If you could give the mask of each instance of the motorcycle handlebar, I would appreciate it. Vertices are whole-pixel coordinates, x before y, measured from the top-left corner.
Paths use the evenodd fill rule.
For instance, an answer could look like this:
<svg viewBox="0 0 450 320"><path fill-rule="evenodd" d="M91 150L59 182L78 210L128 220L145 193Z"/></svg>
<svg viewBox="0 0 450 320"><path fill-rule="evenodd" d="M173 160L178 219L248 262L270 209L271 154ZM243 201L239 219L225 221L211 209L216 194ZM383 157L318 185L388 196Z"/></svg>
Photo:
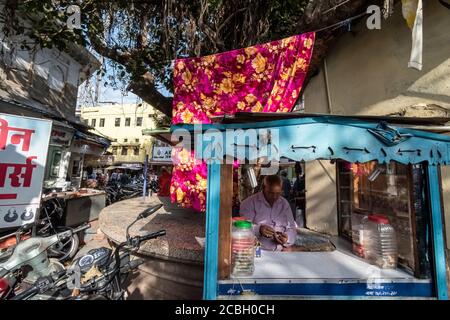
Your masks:
<svg viewBox="0 0 450 320"><path fill-rule="evenodd" d="M52 288L54 284L58 281L66 274L66 270L64 270L57 273L55 273L49 276L39 278L35 283L33 286L14 296L11 300L23 300L27 298L31 297L39 293L43 293Z"/></svg>
<svg viewBox="0 0 450 320"><path fill-rule="evenodd" d="M161 231L157 231L157 232L142 236L139 237L140 242L141 242L152 239L160 237L166 235L166 230L159 230Z"/></svg>
<svg viewBox="0 0 450 320"><path fill-rule="evenodd" d="M31 296L33 296L39 293L40 289L40 288L36 286L33 286L28 289L27 289L11 298L11 300L23 300L28 297Z"/></svg>

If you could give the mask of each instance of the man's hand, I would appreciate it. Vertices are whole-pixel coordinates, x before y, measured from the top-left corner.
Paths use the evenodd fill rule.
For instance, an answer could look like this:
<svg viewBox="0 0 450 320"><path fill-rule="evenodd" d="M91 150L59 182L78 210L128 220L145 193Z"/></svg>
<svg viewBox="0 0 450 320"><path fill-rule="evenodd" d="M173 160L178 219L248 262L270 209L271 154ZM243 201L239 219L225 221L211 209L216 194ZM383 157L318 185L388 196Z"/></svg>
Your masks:
<svg viewBox="0 0 450 320"><path fill-rule="evenodd" d="M285 233L278 232L274 234L274 238L279 244L283 245L287 243L288 239L288 237L286 233Z"/></svg>
<svg viewBox="0 0 450 320"><path fill-rule="evenodd" d="M261 225L259 230L261 235L268 238L272 238L273 237L275 233L274 229L269 226L265 225Z"/></svg>

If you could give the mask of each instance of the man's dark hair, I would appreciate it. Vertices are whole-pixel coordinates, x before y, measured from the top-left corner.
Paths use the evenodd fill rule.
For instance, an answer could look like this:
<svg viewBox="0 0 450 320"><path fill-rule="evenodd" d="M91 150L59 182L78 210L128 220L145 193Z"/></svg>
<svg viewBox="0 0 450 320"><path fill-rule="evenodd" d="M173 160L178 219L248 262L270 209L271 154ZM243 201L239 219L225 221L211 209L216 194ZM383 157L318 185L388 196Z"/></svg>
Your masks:
<svg viewBox="0 0 450 320"><path fill-rule="evenodd" d="M277 175L268 175L264 177L263 185L265 186L280 185L280 186L282 185L282 181L280 177Z"/></svg>

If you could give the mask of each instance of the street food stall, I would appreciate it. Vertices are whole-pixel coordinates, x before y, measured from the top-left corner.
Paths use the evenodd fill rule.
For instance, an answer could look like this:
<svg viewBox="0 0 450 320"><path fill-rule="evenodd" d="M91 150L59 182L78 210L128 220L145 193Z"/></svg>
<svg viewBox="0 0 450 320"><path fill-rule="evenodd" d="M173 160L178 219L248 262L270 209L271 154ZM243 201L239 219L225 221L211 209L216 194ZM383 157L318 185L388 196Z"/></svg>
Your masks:
<svg viewBox="0 0 450 320"><path fill-rule="evenodd" d="M408 128L414 125L423 124L431 119L418 119L360 116L353 117L309 114L237 114L233 116L224 116L209 125L181 124L171 126L173 135L191 133L196 158L205 160L208 164L206 200L206 226L204 282L203 299L232 299L274 297L342 299L398 298L419 299L448 299L441 196L440 189L440 166L450 163L450 136ZM354 175L354 179L347 182L349 209L339 206L337 215L348 209L348 233L342 226L337 237L316 234L316 240L322 237L327 249L276 251L263 251L254 260L253 271L249 275L233 275L233 233L237 225L245 227L245 221L233 221L232 213L233 181L233 161L238 160L240 165L252 163L264 156L268 166L273 166L283 157L298 162L303 161L328 160L341 169L340 174ZM357 219L360 215L388 221L397 234L398 248L394 265L387 268L372 263L358 254ZM408 184L411 188L383 199L376 198L375 185L381 181L392 188L394 180L398 188ZM299 228L297 238L299 242L307 238L312 231ZM372 186L374 190L368 197L364 192L364 184ZM344 190L345 179L341 178L336 187ZM368 171L367 175L358 173L363 169ZM387 207L395 205L395 210L389 211ZM189 147L185 138L183 148Z"/></svg>
<svg viewBox="0 0 450 320"><path fill-rule="evenodd" d="M74 227L79 225L97 220L101 211L105 207L106 195L104 191L87 188L82 188L74 192L55 192L47 194L43 197L43 201L53 198L60 199L65 205L61 223L68 227Z"/></svg>

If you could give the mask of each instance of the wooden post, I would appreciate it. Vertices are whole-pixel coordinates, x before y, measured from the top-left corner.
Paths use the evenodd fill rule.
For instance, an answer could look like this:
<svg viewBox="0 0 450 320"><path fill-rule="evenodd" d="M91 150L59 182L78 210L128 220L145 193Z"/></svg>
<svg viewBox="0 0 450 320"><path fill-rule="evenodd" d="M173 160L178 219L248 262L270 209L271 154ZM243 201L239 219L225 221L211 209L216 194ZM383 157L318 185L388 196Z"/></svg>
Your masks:
<svg viewBox="0 0 450 320"><path fill-rule="evenodd" d="M220 182L221 186L220 195L220 206L219 229L219 271L219 279L227 279L230 277L231 269L231 231L232 211L233 189L233 164L223 164L221 167L221 177Z"/></svg>

